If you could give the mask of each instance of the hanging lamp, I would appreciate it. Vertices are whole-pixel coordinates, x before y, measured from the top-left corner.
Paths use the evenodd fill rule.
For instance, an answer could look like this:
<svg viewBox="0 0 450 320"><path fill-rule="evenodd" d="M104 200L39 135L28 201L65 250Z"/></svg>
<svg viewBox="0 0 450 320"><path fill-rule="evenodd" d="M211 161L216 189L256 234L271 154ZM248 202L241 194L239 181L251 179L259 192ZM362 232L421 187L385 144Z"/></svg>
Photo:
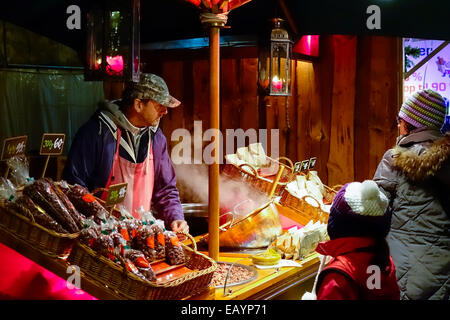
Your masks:
<svg viewBox="0 0 450 320"><path fill-rule="evenodd" d="M91 81L96 80L138 81L140 72L140 0L98 0L92 2L86 17L87 26L86 31L86 53L85 80Z"/></svg>
<svg viewBox="0 0 450 320"><path fill-rule="evenodd" d="M266 95L273 96L291 96L291 76L292 54L292 42L287 31L282 26L283 19L277 18L272 19L273 27L270 36L270 41L263 44L260 48L258 63L258 85Z"/></svg>

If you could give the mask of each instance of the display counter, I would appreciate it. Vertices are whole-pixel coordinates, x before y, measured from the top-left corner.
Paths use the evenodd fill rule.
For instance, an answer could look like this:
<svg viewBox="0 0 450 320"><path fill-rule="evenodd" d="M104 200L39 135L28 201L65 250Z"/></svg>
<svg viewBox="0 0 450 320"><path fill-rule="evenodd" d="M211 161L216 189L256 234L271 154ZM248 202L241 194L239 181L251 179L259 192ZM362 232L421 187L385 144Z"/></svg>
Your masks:
<svg viewBox="0 0 450 320"><path fill-rule="evenodd" d="M288 267L264 269L257 269L257 276L255 280L244 284L227 287L225 296L224 289L211 287L203 293L192 297L186 297L183 299L206 300L260 300L275 299L292 289L297 290L303 289L310 290L310 288L302 288L303 285L310 285L310 281L315 275L317 271L319 262L318 255L315 253L300 261L302 267ZM47 256L34 248L18 237L13 236L0 230L0 242L4 244L17 252L60 277L66 280L71 274L68 270L69 264L64 259ZM81 272L81 289L93 296L102 300L112 300L125 299L116 292L86 275ZM244 265L253 265L248 254L232 253L220 253L219 257L219 261L228 262L237 262Z"/></svg>

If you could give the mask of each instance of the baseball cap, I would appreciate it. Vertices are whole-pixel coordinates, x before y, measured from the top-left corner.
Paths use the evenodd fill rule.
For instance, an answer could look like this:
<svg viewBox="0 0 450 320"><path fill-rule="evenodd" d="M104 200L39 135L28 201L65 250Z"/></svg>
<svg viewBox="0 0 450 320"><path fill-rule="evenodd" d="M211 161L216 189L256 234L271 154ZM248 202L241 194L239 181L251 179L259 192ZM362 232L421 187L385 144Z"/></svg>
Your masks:
<svg viewBox="0 0 450 320"><path fill-rule="evenodd" d="M140 77L139 82L131 82L127 84L126 90L131 90L133 98L142 99L150 99L155 101L166 107L171 108L178 107L181 103L180 101L170 95L167 85L164 80L160 77L154 74L148 73L141 73Z"/></svg>

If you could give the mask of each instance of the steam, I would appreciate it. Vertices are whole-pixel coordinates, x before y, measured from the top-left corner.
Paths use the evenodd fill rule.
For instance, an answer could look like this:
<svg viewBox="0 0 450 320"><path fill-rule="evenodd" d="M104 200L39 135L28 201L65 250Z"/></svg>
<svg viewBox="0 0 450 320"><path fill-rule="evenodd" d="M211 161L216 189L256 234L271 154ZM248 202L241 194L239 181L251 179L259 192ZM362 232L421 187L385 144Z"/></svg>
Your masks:
<svg viewBox="0 0 450 320"><path fill-rule="evenodd" d="M261 206L269 200L267 195L263 194L253 187L245 182L233 180L223 175L220 175L219 186L219 200L221 213L232 211L237 204L241 204L236 209L235 213L240 216L248 213ZM180 193L183 202L195 202L208 203L208 167L204 165L183 164L174 166L177 178L177 183Z"/></svg>

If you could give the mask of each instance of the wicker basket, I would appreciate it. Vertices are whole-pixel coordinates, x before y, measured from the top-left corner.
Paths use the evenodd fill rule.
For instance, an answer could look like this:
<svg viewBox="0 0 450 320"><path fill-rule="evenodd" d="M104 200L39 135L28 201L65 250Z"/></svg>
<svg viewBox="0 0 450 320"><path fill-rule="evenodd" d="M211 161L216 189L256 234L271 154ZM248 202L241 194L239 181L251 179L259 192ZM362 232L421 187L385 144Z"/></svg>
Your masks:
<svg viewBox="0 0 450 320"><path fill-rule="evenodd" d="M20 238L45 255L52 257L67 258L79 233L69 234L62 234L46 228L36 223L31 213L29 213L29 217L26 217L18 213L11 208L6 208L5 203L0 203L0 232L6 233L14 238Z"/></svg>
<svg viewBox="0 0 450 320"><path fill-rule="evenodd" d="M73 265L79 266L81 271L85 273L92 281L105 285L116 292L121 296L127 299L140 300L175 300L200 293L209 287L214 273L217 267L217 263L212 259L197 251L195 241L192 236L183 232L177 232L189 236L194 246L194 250L183 244L182 245L186 258L185 266L194 271L166 283L157 283L144 280L131 273L123 266L112 261L97 253L87 246L77 241L68 259L69 263Z"/></svg>
<svg viewBox="0 0 450 320"><path fill-rule="evenodd" d="M223 175L224 174L232 179L242 181L252 186L265 194L269 194L271 190L273 184L273 180L260 176L256 168L249 164L242 164L238 166L234 164L227 163L224 167L223 171ZM283 157L278 158L277 160L267 157L267 158L271 164L281 164L281 160L287 161L288 165L285 164L285 169L278 183L273 196L279 196L290 181L295 178L293 162L290 159ZM245 167L248 167L250 171L242 169Z"/></svg>
<svg viewBox="0 0 450 320"><path fill-rule="evenodd" d="M308 221L313 220L314 223L318 221L323 223L327 223L329 215L327 212L323 211L318 201L314 197L307 195L301 198L294 195L289 189L285 188L282 194L279 202L281 206L286 206L294 210L301 217L302 221ZM332 188L324 185L325 189L324 202L330 204L331 204L339 186ZM312 199L317 203L317 206L312 205L306 201L306 197Z"/></svg>

